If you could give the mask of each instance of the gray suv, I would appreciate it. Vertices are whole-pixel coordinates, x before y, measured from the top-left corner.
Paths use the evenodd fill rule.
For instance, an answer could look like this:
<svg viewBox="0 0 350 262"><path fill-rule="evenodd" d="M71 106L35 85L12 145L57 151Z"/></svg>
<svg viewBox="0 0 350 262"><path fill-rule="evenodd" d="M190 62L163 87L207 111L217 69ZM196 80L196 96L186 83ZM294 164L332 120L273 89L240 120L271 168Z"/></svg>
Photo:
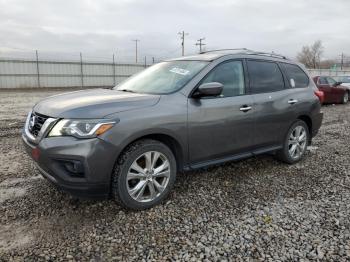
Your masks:
<svg viewBox="0 0 350 262"><path fill-rule="evenodd" d="M159 203L167 197L174 184L177 172L191 170L244 158L272 151L278 159L290 164L296 163L304 156L307 146L320 127L323 115L320 111L321 106L318 96L319 92L303 67L279 55L254 52L246 50L236 51L211 51L203 54L170 60L155 64L111 89L99 89L71 92L47 98L36 104L28 115L22 135L26 150L36 163L43 176L59 187L79 197L111 197L124 207L137 210L149 208Z"/></svg>

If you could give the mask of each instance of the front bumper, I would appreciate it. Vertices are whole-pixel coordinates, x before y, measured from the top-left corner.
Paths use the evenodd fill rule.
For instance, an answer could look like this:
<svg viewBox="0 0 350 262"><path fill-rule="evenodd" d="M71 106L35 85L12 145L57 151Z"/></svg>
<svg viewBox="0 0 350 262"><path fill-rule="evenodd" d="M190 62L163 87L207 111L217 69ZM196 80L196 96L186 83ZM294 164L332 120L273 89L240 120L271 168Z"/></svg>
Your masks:
<svg viewBox="0 0 350 262"><path fill-rule="evenodd" d="M78 139L71 137L60 137L44 138L37 144L32 143L23 132L22 137L26 151L36 163L39 171L44 177L58 187L66 191L75 196L85 198L108 198L110 191L111 176L116 158L118 154L116 148L111 144L98 138L88 139ZM72 173L64 164L71 161L80 164L82 172L78 174Z"/></svg>

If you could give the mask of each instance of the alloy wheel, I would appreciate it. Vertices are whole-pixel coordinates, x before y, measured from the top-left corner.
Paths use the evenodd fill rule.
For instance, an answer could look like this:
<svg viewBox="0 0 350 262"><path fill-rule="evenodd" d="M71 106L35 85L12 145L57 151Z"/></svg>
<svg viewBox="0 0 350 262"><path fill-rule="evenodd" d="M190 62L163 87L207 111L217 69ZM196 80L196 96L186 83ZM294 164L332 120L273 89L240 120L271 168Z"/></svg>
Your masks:
<svg viewBox="0 0 350 262"><path fill-rule="evenodd" d="M161 195L166 188L169 182L170 174L170 163L167 157L163 154L159 152L155 151L150 151L144 153L134 160L128 171L126 183L128 192L131 197L135 200L139 202L149 202L154 200Z"/></svg>
<svg viewBox="0 0 350 262"><path fill-rule="evenodd" d="M343 100L343 102L344 104L348 102L349 99L349 95L347 91L344 95Z"/></svg>
<svg viewBox="0 0 350 262"><path fill-rule="evenodd" d="M296 126L291 133L289 138L288 145L288 150L289 154L293 159L297 159L301 157L305 151L306 150L307 140L307 133L304 127L302 126Z"/></svg>

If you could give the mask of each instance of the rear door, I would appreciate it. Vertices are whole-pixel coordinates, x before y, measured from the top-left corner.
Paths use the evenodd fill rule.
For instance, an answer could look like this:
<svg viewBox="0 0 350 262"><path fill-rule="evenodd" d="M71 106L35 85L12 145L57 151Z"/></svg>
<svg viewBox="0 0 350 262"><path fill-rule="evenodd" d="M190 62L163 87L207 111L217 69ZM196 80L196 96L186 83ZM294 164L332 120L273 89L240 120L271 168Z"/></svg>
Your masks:
<svg viewBox="0 0 350 262"><path fill-rule="evenodd" d="M203 79L199 84L214 82L218 82L224 85L222 94L217 97L189 98L188 107L189 154L192 165L199 164L210 160L221 159L225 157L248 151L253 145L254 110L250 110L253 102L252 97L246 93L245 76L244 72L243 61L239 60L230 60L221 63L212 69Z"/></svg>
<svg viewBox="0 0 350 262"><path fill-rule="evenodd" d="M255 122L255 145L260 149L280 146L289 127L295 118L295 112L293 106L294 101L293 90L286 88L284 78L278 63L273 61L257 60L247 60L247 65L250 82L250 88L254 102L253 107L256 113Z"/></svg>

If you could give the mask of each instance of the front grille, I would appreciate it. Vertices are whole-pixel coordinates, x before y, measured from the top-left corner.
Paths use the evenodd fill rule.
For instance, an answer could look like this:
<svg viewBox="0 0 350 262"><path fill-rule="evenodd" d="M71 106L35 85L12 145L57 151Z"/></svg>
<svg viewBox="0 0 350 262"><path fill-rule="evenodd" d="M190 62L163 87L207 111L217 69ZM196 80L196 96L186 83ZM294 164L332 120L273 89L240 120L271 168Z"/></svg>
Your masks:
<svg viewBox="0 0 350 262"><path fill-rule="evenodd" d="M29 122L29 128L28 128L30 133L35 137L37 137L43 125L48 118L49 117L33 112L31 115Z"/></svg>

